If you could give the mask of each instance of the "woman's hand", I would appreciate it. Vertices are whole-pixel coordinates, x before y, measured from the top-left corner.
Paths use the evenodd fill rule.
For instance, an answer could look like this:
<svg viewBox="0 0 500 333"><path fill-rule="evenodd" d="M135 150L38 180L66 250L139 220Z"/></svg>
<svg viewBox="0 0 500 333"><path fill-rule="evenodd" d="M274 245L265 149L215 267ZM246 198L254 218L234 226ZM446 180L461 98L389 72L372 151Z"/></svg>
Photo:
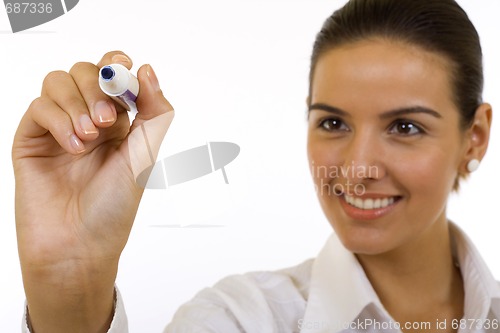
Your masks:
<svg viewBox="0 0 500 333"><path fill-rule="evenodd" d="M113 293L119 257L127 241L143 191L142 187L136 183L137 174L153 163L164 135L173 117L173 109L160 90L156 76L149 64L142 66L138 72L140 90L137 102L138 112L131 126L127 114L99 89L98 82L99 68L110 63L120 63L131 69L132 63L122 52L110 52L96 65L89 63L76 63L68 73L60 71L50 73L44 80L41 96L33 101L22 119L15 136L12 153L16 182L16 223L19 252L31 323L35 332L106 332L113 316ZM146 146L144 139L147 134Z"/></svg>

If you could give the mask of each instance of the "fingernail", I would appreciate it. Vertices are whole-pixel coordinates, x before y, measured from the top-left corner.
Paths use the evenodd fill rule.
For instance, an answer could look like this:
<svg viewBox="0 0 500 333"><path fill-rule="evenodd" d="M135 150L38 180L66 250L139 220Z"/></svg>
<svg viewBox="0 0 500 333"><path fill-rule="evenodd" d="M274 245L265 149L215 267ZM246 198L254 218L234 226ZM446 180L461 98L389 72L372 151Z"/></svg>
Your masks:
<svg viewBox="0 0 500 333"><path fill-rule="evenodd" d="M82 142L75 134L71 134L70 137L70 141L71 145L75 150L77 153L81 153L86 150Z"/></svg>
<svg viewBox="0 0 500 333"><path fill-rule="evenodd" d="M156 91L160 91L160 87L159 84L158 79L151 65L149 65L147 66L147 70L146 72L151 84L155 90Z"/></svg>
<svg viewBox="0 0 500 333"><path fill-rule="evenodd" d="M99 101L95 104L94 111L94 112L100 123L110 123L115 121L115 113L108 102L106 101Z"/></svg>
<svg viewBox="0 0 500 333"><path fill-rule="evenodd" d="M97 130L89 116L87 114L83 114L80 118L79 123L80 121L80 126L83 133L88 135L89 134L94 134L98 133L98 130Z"/></svg>
<svg viewBox="0 0 500 333"><path fill-rule="evenodd" d="M125 65L127 65L131 63L130 59L126 56L121 54L117 54L112 57L112 62L115 63L119 63Z"/></svg>

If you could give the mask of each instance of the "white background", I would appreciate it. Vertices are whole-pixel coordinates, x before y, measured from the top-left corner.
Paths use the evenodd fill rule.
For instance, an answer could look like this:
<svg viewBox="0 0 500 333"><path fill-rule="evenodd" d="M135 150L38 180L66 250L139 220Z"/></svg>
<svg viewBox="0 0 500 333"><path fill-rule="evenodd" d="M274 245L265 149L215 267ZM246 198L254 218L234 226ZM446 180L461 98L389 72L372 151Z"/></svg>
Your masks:
<svg viewBox="0 0 500 333"><path fill-rule="evenodd" d="M152 63L163 89L176 110L176 115L162 147L160 158L213 141L230 141L241 146L240 156L226 167L230 185L226 185L220 172L162 191L146 191L129 242L122 256L117 282L124 297L129 318L130 332L160 332L179 305L188 300L201 288L211 285L226 275L254 270L269 270L297 264L319 251L331 230L318 205L307 167L305 105L310 52L315 35L326 18L346 1L300 0L291 1L219 0L205 1L141 0L83 0L65 16L24 33L12 34L5 11L0 7L0 97L2 102L0 130L0 332L19 332L24 299L16 244L14 206L14 179L10 156L11 144L18 122L32 99L38 96L43 78L50 71L58 69L67 70L77 61L96 62L107 50L122 49L135 60L134 72L142 63ZM476 244L496 277L500 279L499 244L500 221L496 213L500 140L499 120L494 117L493 135L489 151L480 168L462 188L461 195L450 198L449 217L465 229ZM460 0L482 37L486 73L485 100L500 108L499 48L498 44L500 3L496 0ZM205 227L192 229L189 224L197 224ZM183 228L164 227L181 224Z"/></svg>

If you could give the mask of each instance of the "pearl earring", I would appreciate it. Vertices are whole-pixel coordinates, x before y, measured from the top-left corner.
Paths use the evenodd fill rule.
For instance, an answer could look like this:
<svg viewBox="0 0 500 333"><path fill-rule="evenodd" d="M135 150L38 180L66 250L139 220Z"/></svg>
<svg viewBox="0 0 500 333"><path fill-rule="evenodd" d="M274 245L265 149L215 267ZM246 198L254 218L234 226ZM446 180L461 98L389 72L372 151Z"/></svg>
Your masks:
<svg viewBox="0 0 500 333"><path fill-rule="evenodd" d="M477 170L480 164L480 161L477 159L473 159L468 162L467 167L468 172L471 173Z"/></svg>

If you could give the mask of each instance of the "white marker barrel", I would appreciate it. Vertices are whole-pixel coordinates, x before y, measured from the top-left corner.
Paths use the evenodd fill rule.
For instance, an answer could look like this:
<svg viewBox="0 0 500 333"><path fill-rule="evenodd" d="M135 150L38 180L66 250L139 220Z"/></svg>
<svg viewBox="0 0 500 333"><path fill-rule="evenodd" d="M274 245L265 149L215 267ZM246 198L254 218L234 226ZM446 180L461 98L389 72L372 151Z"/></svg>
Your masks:
<svg viewBox="0 0 500 333"><path fill-rule="evenodd" d="M139 92L139 83L137 78L124 66L120 64L111 64L101 68L99 74L99 86L104 93L111 97L127 110L130 110L135 107L135 103Z"/></svg>

